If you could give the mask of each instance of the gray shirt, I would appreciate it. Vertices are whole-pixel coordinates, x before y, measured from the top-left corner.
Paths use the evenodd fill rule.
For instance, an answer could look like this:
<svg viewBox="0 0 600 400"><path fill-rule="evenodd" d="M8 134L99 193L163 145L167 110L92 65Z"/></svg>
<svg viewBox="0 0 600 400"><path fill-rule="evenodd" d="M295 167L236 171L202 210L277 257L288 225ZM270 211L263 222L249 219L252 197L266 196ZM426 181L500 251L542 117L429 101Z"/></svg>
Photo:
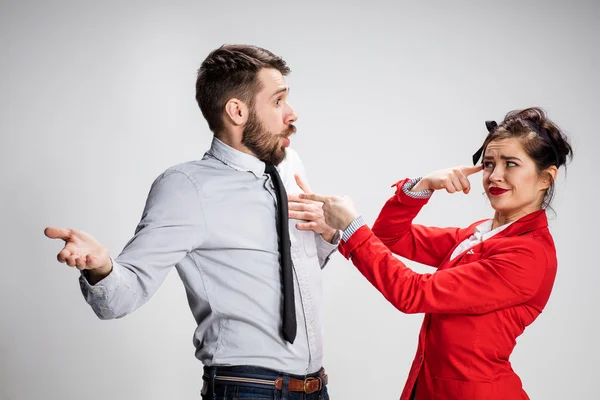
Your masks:
<svg viewBox="0 0 600 400"><path fill-rule="evenodd" d="M281 317L282 297L276 221L276 196L271 179L264 171L265 164L253 156L237 151L215 138L210 149L200 161L189 162L172 167L159 176L152 185L141 220L133 237L113 263L113 271L92 287L82 275L80 282L82 293L100 319L122 318L145 303L156 291L174 266L185 286L189 305L198 325L194 335L195 356L206 365L254 365L296 374L313 373L322 366L323 348L322 299L322 268L336 248L339 234L331 245L312 231L300 231L295 226L297 219L289 221L298 327L297 336L293 345L283 341L281 334ZM302 193L294 178L294 173L304 176L303 164L295 151L288 149L286 159L277 167L288 194Z"/></svg>

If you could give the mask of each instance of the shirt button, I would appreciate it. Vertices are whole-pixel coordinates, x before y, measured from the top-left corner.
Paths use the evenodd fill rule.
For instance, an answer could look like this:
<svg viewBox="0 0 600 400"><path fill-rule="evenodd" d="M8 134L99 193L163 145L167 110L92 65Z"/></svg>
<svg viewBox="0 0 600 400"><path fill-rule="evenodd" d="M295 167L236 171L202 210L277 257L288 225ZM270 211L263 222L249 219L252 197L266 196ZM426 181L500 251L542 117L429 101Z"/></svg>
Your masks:
<svg viewBox="0 0 600 400"><path fill-rule="evenodd" d="M419 361L422 362L423 360L423 356L422 354L419 358Z"/></svg>

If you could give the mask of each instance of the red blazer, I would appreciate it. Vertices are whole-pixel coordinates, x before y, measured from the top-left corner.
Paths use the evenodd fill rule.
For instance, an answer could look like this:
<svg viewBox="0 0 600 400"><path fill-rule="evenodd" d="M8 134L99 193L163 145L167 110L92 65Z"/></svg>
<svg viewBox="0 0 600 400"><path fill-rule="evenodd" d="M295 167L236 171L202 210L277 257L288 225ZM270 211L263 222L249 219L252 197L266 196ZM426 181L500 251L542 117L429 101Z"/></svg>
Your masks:
<svg viewBox="0 0 600 400"><path fill-rule="evenodd" d="M518 376L513 372L509 358L516 343L516 339L539 315L548 301L555 278L557 266L555 248L548 226L545 211L540 210L523 217L499 233L472 248L473 254L462 254L450 261L450 256L455 248L474 233L474 229L482 220L464 229L427 227L411 223L428 200L409 197L402 190L404 180L397 183L397 193L385 204L371 231L366 225L362 227L346 242L340 243L340 251L346 258L350 258L359 271L397 308L404 313L426 313L419 336L418 349L400 400L408 400L416 382L416 400L513 400L528 399ZM406 267L392 252L410 260L438 268L434 274L419 274Z"/></svg>

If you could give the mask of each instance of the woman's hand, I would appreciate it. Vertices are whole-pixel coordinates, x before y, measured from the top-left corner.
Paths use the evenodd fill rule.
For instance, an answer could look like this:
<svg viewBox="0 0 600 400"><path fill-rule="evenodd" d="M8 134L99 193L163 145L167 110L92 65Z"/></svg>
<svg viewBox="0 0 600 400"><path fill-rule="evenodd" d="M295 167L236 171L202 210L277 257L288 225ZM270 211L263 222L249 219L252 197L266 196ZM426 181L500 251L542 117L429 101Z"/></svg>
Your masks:
<svg viewBox="0 0 600 400"><path fill-rule="evenodd" d="M481 171L483 168L483 164L473 166L464 166L440 170L432 172L422 178L411 190L411 192L417 192L425 190L439 190L444 189L449 193L453 193L462 191L466 194L469 193L471 187L468 178L471 175Z"/></svg>
<svg viewBox="0 0 600 400"><path fill-rule="evenodd" d="M321 235L324 240L331 243L337 230L327 225L325 220L321 202L302 199L297 195L288 195L288 208L289 218L307 221L297 223L296 228L300 230L311 230ZM296 182L300 188L305 193L313 193L308 185L302 181L301 176L295 175Z"/></svg>
<svg viewBox="0 0 600 400"><path fill-rule="evenodd" d="M323 203L322 208L326 224L333 229L344 230L358 217L358 215L353 202L348 196L328 196L311 193L303 193L299 195L301 199L304 199Z"/></svg>

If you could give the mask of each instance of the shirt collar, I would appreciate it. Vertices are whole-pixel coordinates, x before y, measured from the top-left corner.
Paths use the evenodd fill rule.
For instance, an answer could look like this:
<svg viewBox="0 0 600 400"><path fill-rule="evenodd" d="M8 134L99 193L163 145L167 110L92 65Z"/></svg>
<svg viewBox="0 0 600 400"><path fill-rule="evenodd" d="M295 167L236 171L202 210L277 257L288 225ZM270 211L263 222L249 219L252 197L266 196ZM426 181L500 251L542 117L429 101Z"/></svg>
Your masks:
<svg viewBox="0 0 600 400"><path fill-rule="evenodd" d="M492 219L486 221L475 227L474 235L478 240L482 241L490 237L491 237L505 229L509 227L514 221L504 225L492 230L493 223Z"/></svg>
<svg viewBox="0 0 600 400"><path fill-rule="evenodd" d="M254 156L235 149L224 143L217 138L213 137L210 150L207 153L230 167L239 171L246 171L251 172L258 178L263 177L265 170L265 163Z"/></svg>

